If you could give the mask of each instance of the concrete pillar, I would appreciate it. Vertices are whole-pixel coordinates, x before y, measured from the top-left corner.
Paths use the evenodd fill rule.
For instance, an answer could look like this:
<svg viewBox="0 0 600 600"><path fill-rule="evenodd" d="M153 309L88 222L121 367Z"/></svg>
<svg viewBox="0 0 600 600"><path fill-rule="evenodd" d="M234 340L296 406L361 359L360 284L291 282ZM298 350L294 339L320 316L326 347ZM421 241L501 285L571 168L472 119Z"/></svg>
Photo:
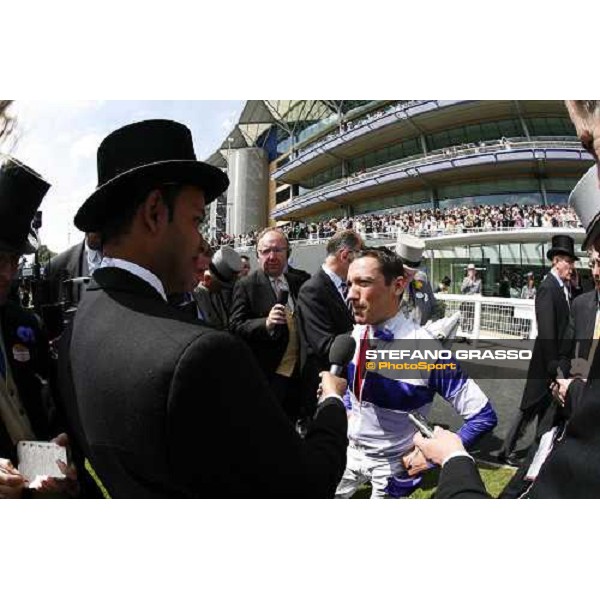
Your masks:
<svg viewBox="0 0 600 600"><path fill-rule="evenodd" d="M229 153L228 172L230 183L227 193L227 232L235 236L252 230L261 229L267 226L269 193L269 176L267 154L262 148L243 148L234 150Z"/></svg>

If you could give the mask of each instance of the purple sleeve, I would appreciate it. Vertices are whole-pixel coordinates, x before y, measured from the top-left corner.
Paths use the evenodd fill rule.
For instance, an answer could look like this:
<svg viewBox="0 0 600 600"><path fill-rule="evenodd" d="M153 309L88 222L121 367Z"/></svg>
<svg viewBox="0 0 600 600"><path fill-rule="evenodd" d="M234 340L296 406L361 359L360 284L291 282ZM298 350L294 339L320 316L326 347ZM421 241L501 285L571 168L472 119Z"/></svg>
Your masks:
<svg viewBox="0 0 600 600"><path fill-rule="evenodd" d="M484 434L493 430L498 422L497 416L489 400L480 411L465 421L464 425L459 429L457 433L466 449L472 446L476 440Z"/></svg>

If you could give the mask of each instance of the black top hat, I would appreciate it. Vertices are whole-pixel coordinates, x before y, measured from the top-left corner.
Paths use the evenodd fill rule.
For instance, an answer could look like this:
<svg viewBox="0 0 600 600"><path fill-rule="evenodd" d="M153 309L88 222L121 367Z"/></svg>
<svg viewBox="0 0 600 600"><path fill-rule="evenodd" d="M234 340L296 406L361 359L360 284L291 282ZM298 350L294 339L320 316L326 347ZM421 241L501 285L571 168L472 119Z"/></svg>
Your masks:
<svg viewBox="0 0 600 600"><path fill-rule="evenodd" d="M575 260L577 259L574 250L574 240L570 236L564 235L557 235L552 237L552 245L547 253L547 257L550 261L555 256L560 254L569 256Z"/></svg>
<svg viewBox="0 0 600 600"><path fill-rule="evenodd" d="M22 254L27 254L35 251L28 238L31 228L31 224L37 210L50 186L41 176L28 167L11 157L6 157L5 161L0 167L0 251Z"/></svg>
<svg viewBox="0 0 600 600"><path fill-rule="evenodd" d="M589 245L600 235L600 185L598 179L598 167L594 164L583 176L572 191L569 197L569 204L576 212L583 226L586 230L586 236L582 245L582 250L587 250Z"/></svg>
<svg viewBox="0 0 600 600"><path fill-rule="evenodd" d="M75 225L84 232L99 231L108 217L116 212L123 203L132 199L130 193L150 190L152 186L170 183L196 185L204 191L206 204L211 202L226 190L229 183L227 175L216 167L196 160L191 133L185 125L169 120L149 120L128 125L109 134L100 145L97 155L98 183L96 190L82 205L75 216Z"/></svg>

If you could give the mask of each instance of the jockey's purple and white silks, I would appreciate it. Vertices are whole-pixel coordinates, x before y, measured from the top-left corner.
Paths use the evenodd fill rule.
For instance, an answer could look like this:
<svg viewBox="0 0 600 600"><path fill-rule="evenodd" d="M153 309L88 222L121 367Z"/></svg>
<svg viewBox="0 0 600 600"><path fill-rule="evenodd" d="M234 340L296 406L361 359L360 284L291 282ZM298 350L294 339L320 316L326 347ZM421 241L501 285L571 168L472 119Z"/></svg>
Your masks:
<svg viewBox="0 0 600 600"><path fill-rule="evenodd" d="M475 440L496 426L497 418L494 409L486 396L475 382L467 376L458 363L455 370L433 370L428 373L412 372L410 377L391 377L378 372L366 371L361 392L353 389L355 371L358 359L359 340L365 335L365 325L355 325L352 335L357 340L357 352L348 367L349 388L344 399L349 412L349 440L357 444L366 455L376 459L402 455L413 447L412 439L416 430L407 417L407 411L417 410L427 417L436 393L449 402L465 421L458 433L466 447L472 445ZM426 347L430 350L434 339L427 331L400 313L377 328L378 350L385 350L387 346L393 347L394 340L413 340L415 350ZM370 327L368 337L375 338L374 331ZM457 362L443 360L437 362Z"/></svg>

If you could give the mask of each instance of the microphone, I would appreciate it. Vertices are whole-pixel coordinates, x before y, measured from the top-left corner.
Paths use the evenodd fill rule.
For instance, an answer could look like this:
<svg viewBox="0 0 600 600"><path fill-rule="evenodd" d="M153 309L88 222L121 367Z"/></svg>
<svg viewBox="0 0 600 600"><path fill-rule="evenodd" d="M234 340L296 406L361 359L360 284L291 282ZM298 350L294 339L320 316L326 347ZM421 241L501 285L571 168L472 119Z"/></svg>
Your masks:
<svg viewBox="0 0 600 600"><path fill-rule="evenodd" d="M352 360L356 349L356 341L348 334L337 335L330 348L329 355L329 362L331 363L330 372L332 374L339 377L348 363Z"/></svg>
<svg viewBox="0 0 600 600"><path fill-rule="evenodd" d="M289 298L289 290L285 289L281 289L278 291L277 298L277 303L283 305L283 306L287 306Z"/></svg>

